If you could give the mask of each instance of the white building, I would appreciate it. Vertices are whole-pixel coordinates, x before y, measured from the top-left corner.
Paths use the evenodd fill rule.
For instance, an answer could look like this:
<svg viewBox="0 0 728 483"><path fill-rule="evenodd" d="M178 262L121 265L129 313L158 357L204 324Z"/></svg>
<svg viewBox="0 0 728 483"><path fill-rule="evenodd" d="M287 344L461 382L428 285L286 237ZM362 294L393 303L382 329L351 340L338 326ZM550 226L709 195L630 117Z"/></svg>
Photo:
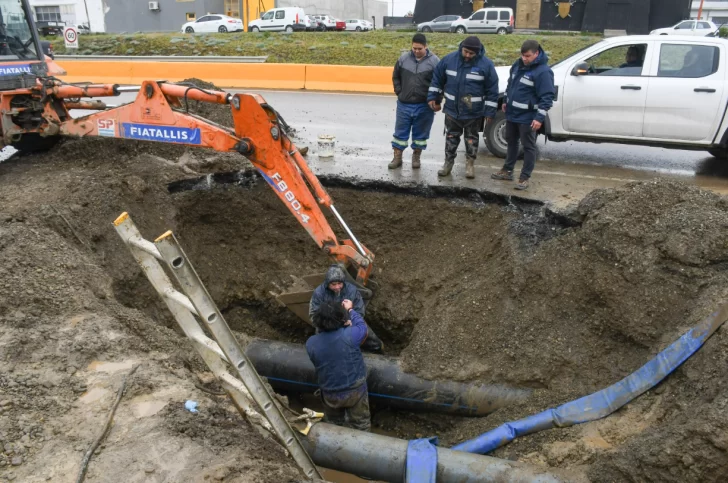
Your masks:
<svg viewBox="0 0 728 483"><path fill-rule="evenodd" d="M91 31L96 33L105 32L105 22L104 18L106 8L103 0L30 0L30 4L36 21L60 21L64 22L69 26L75 26L84 25L89 26Z"/></svg>
<svg viewBox="0 0 728 483"><path fill-rule="evenodd" d="M705 20L709 20L720 26L722 23L728 23L728 0L705 0L703 3L703 7L701 19ZM697 19L700 6L700 0L692 0L690 17L693 19Z"/></svg>

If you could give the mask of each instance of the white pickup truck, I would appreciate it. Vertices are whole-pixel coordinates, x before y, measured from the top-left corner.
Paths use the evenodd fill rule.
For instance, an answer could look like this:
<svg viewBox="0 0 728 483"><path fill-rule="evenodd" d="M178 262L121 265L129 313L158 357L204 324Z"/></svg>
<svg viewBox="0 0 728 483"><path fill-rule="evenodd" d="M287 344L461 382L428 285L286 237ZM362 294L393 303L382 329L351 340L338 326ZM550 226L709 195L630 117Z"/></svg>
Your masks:
<svg viewBox="0 0 728 483"><path fill-rule="evenodd" d="M728 118L725 113L728 103L728 40L713 37L677 36L624 36L606 39L590 46L553 65L557 95L541 132L551 141L565 141L570 140L645 145L679 149L706 150L716 157L728 158ZM488 149L496 156L505 157L507 145L505 139L505 115L499 110L494 122L485 127L484 137ZM497 67L501 93L505 92L510 67Z"/></svg>

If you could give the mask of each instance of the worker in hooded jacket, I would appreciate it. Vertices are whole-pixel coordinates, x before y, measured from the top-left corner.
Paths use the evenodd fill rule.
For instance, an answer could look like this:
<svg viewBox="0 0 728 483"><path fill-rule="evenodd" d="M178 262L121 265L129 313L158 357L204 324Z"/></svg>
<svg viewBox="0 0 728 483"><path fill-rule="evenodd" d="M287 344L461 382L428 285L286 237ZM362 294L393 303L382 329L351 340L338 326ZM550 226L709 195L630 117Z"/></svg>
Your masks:
<svg viewBox="0 0 728 483"><path fill-rule="evenodd" d="M555 95L554 74L548 64L548 57L536 40L527 40L522 45L520 59L515 62L511 68L506 93L502 108L506 115L506 138L508 145L507 155L503 168L498 172L491 175L493 179L510 181L514 179L513 172L522 143L524 149L524 160L518 182L514 188L522 191L528 188L538 153L536 142L537 136L545 121L547 113L552 107Z"/></svg>
<svg viewBox="0 0 728 483"><path fill-rule="evenodd" d="M337 264L332 264L327 271L324 282L315 289L310 300L309 311L309 317L315 327L316 325L316 316L321 306L325 303L332 302L340 305L345 300L350 300L353 305L353 310L363 317L365 317L366 307L363 299L356 286L347 280L346 272ZM362 344L362 350L370 352L383 352L383 343L374 332L371 328L367 326L367 334L365 339ZM316 327L318 331L320 327Z"/></svg>
<svg viewBox="0 0 728 483"><path fill-rule="evenodd" d="M439 63L435 70L428 95L428 105L436 112L440 110L443 96L446 102L444 107L446 134L445 163L442 169L438 171L438 176L444 177L451 174L461 137L464 132L466 153L466 178L474 178L474 164L478 150L480 129L484 117L489 123L494 118L498 105L498 78L493 62L485 56L485 49L477 36L469 36L461 43L458 51L446 55Z"/></svg>

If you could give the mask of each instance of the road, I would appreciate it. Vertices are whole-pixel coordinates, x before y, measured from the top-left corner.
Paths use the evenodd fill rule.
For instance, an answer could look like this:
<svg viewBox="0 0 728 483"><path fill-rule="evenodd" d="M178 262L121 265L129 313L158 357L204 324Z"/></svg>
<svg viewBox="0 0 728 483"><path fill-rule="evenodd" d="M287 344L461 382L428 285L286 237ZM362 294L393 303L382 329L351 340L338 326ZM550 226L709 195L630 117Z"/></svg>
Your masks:
<svg viewBox="0 0 728 483"><path fill-rule="evenodd" d="M594 144L574 142L558 143L545 143L542 136L539 142L541 156L532 177L531 187L525 192L515 192L512 183L490 180L490 174L501 167L503 161L489 154L482 140L476 165L476 180L464 179L464 149L461 145L453 175L444 179L438 179L436 172L442 165L444 150L444 115L437 114L428 149L423 155L422 170L412 171L407 160L403 169L391 171L385 165L392 159L390 142L394 126L396 102L394 96L290 91L258 91L298 132L296 140L297 146L309 146L311 150L307 158L314 172L385 181L467 186L506 195L513 195L549 202L557 209L577 201L593 189L615 187L631 181L665 177L674 178L728 195L728 165L713 158L705 152L607 144ZM335 157L319 159L317 138L321 134L333 135L336 139ZM107 101L112 104L131 102L136 94L124 93L119 97ZM408 149L405 154L406 161L412 152Z"/></svg>

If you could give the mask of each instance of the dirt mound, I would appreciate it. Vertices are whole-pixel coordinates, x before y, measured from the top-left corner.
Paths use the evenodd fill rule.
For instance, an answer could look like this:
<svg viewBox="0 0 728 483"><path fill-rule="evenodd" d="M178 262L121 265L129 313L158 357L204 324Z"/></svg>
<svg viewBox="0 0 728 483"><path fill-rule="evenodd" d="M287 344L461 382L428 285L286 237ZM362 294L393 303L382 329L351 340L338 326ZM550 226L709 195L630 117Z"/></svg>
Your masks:
<svg viewBox="0 0 728 483"><path fill-rule="evenodd" d="M0 402L1 476L71 481L86 445L93 439L127 367L141 363L107 446L91 466L98 481L113 481L101 472L123 463L141 476L146 472L194 481L218 477L227 481L286 481L296 475L292 463L277 452L277 446L251 429L222 401L198 391L193 382L205 369L177 332L173 320L110 225L120 212L127 210L148 239L172 228L230 325L248 335L302 342L312 331L274 300L297 277L324 270L329 262L266 184L249 175L243 183L170 193L167 184L216 172L250 168L242 157L184 148L102 139L67 141L48 153L0 163L0 352ZM479 382L503 382L537 389L533 400L482 419L410 416L385 411L375 416L375 423L409 438L436 431L446 445L472 437L506 420L522 417L605 387L633 371L718 306L726 296L728 203L721 197L679 184L662 181L591 193L567 219L542 216L539 207L487 204L459 199L431 199L383 192L331 189L338 208L359 238L376 254L375 280L380 287L366 314L392 354L401 352L407 369L427 377ZM721 328L701 351L663 384L605 421L529 436L498 451L497 456L562 467L587 466L594 481L637 480L666 481L717 481L726 471L728 331ZM195 416L181 409L186 398L200 401L204 412ZM171 453L189 462L178 471L165 463Z"/></svg>

